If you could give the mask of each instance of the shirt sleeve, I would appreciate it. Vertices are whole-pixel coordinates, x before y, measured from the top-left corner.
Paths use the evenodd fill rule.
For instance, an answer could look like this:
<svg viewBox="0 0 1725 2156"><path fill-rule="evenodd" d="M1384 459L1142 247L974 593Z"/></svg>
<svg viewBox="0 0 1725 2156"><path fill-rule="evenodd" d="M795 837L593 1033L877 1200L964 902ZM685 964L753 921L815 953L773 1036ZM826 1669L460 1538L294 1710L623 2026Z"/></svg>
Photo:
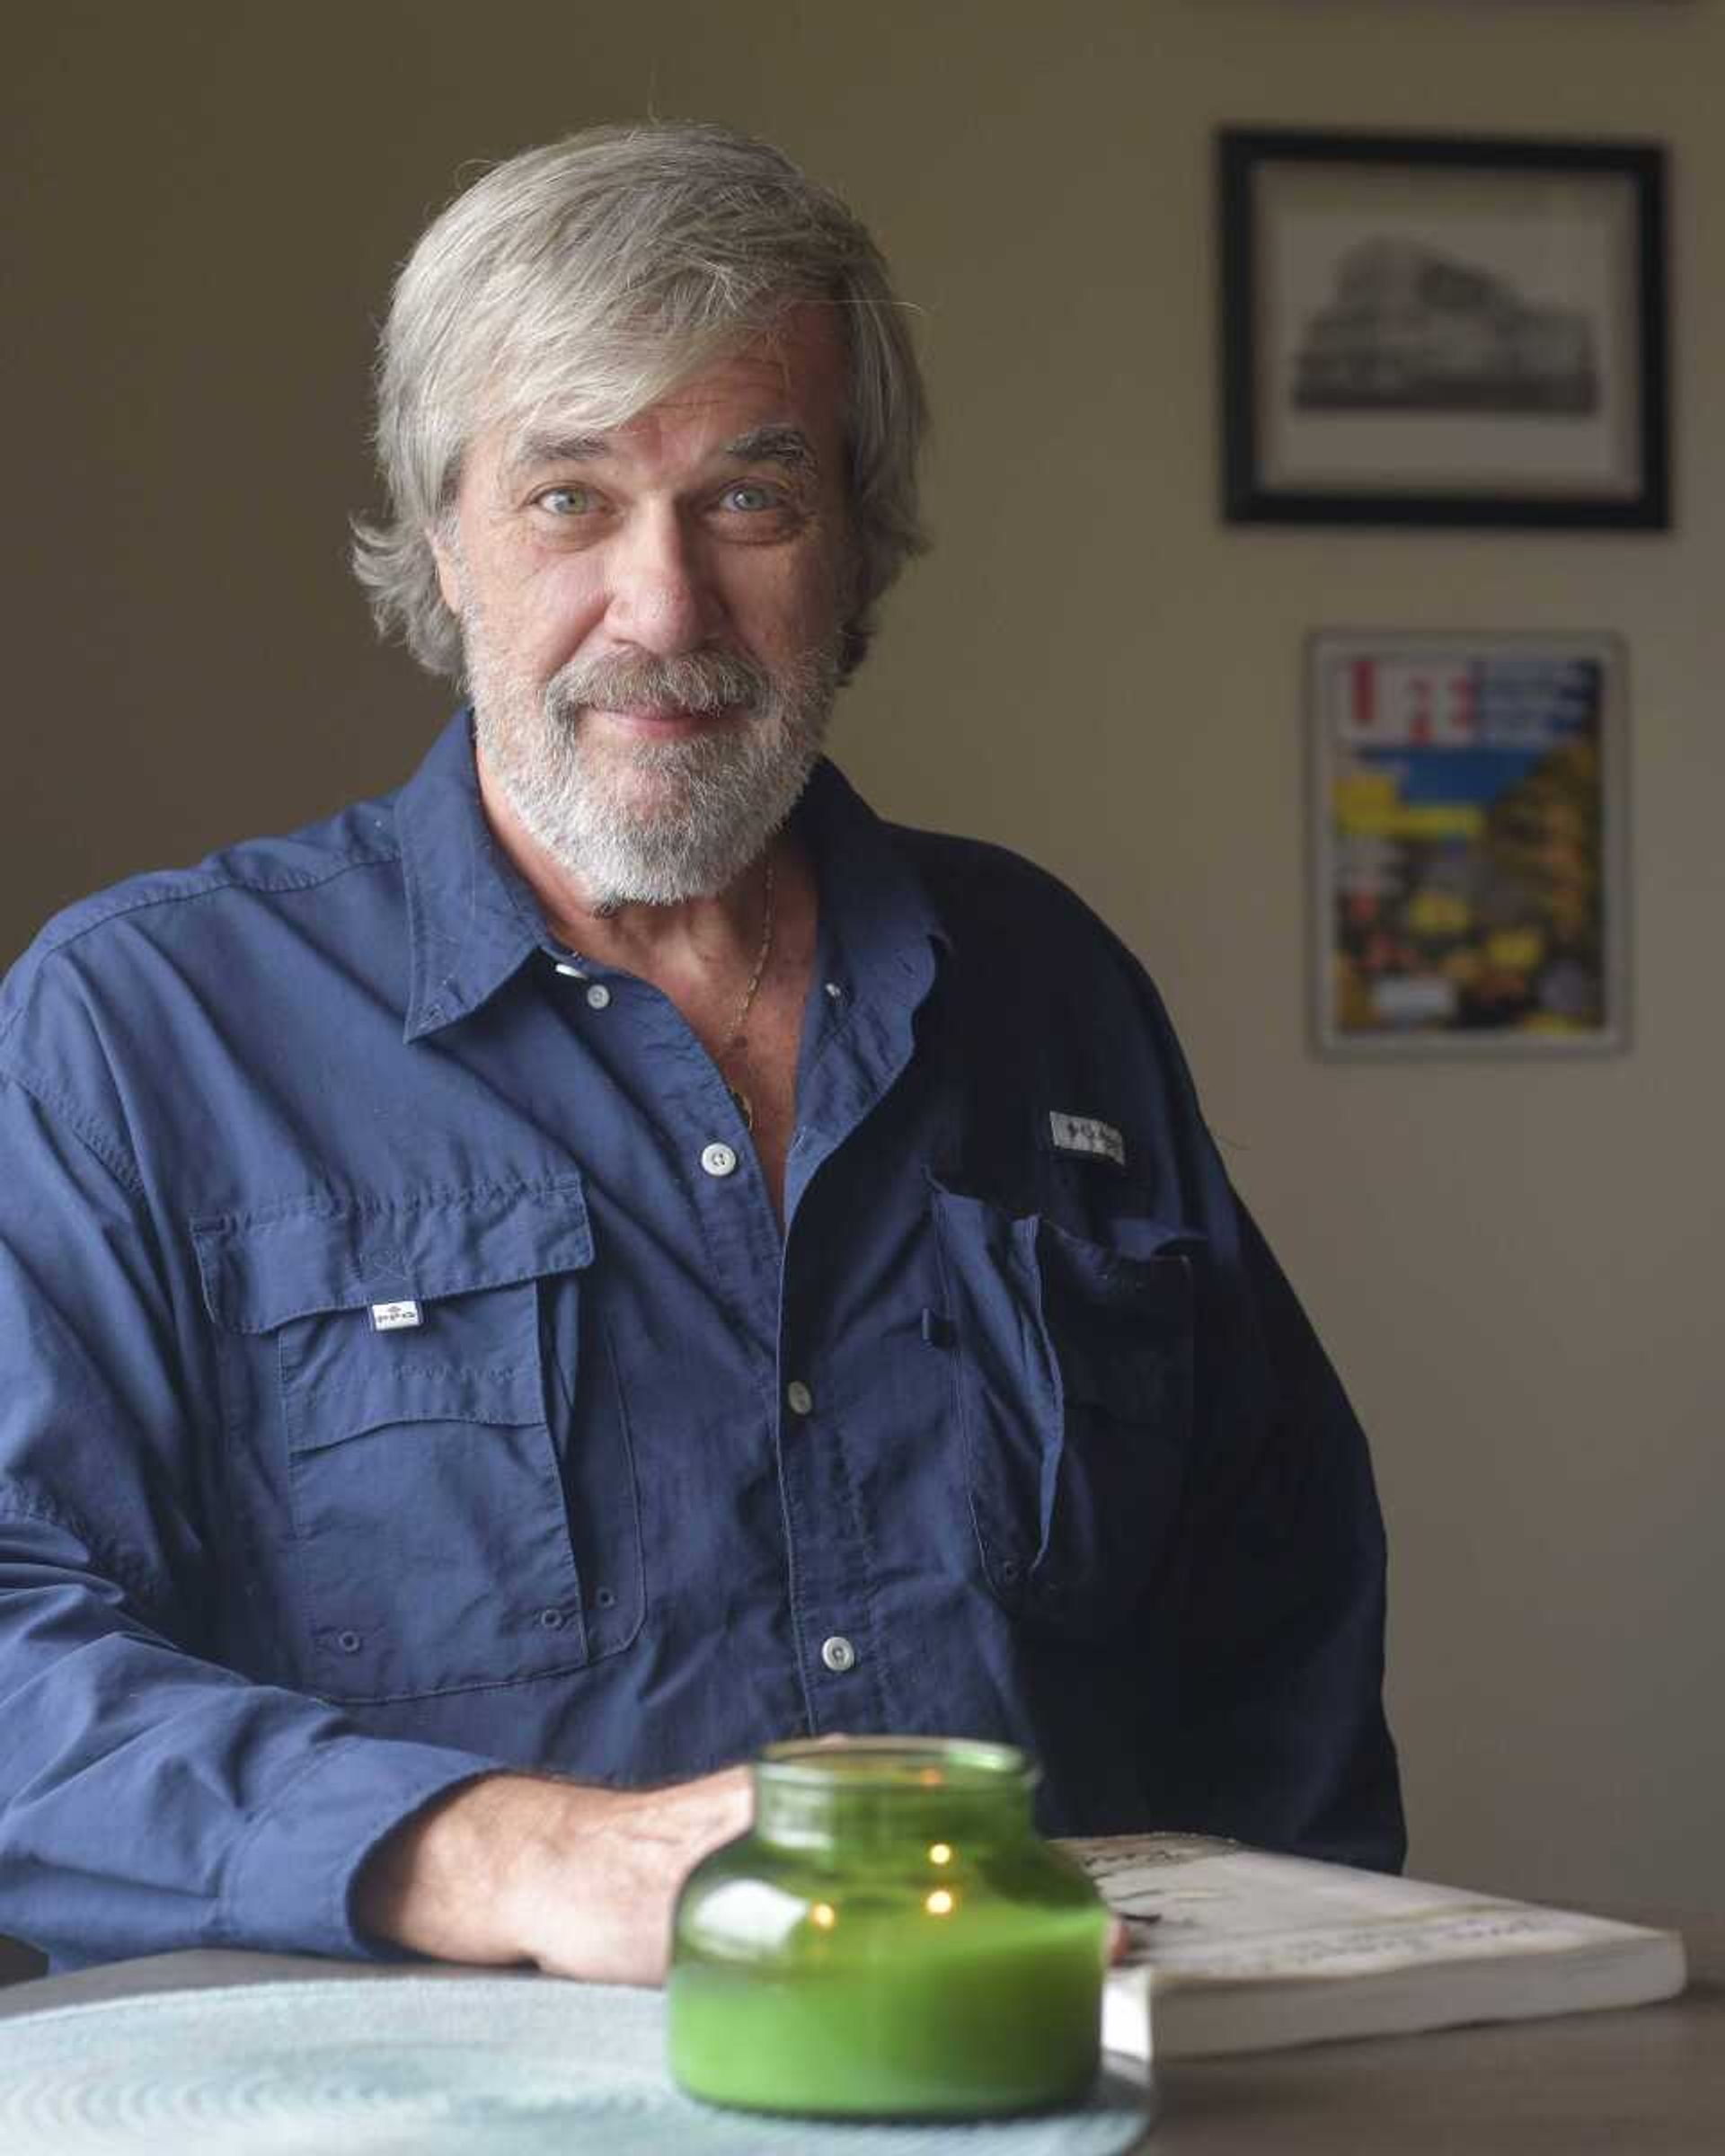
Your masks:
<svg viewBox="0 0 1725 2156"><path fill-rule="evenodd" d="M208 1419L189 1399L172 1276L124 1149L74 1102L13 1071L0 1080L0 1928L48 1950L57 1968L185 1948L226 1946L375 1957L389 1952L356 1931L348 1908L354 1875L375 1843L437 1794L500 1763L472 1754L362 1734L327 1703L243 1678L220 1664L207 1633L209 1568L223 1531L198 1451Z"/></svg>
<svg viewBox="0 0 1725 2156"><path fill-rule="evenodd" d="M1407 1848L1396 1760L1383 1707L1386 1544L1365 1436L1322 1347L1261 1234L1216 1165L1213 1171L1220 1197L1199 1298L1194 1453L1182 1560L1181 1787L1190 1822L1253 1844L1386 1870L1400 1870Z"/></svg>

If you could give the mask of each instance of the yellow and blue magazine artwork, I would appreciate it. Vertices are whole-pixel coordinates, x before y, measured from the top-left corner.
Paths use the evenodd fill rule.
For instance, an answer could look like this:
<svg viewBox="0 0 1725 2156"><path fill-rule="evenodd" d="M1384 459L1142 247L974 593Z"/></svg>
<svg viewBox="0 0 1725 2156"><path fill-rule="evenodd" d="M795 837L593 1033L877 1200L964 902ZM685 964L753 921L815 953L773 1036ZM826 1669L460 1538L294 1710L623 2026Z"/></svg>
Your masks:
<svg viewBox="0 0 1725 2156"><path fill-rule="evenodd" d="M1618 731L1622 662L1614 640L1322 635L1314 641L1316 858L1314 1020L1324 1047L1617 1047L1623 1039L1621 879L1613 871L1622 809Z"/></svg>

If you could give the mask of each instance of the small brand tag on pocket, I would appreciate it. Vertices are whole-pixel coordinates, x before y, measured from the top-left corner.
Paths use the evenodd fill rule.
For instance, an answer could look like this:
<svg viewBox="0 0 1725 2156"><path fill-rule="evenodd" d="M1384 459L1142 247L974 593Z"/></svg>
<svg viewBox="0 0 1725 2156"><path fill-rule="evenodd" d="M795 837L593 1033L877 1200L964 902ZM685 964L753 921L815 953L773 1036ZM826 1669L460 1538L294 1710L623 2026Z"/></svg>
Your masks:
<svg viewBox="0 0 1725 2156"><path fill-rule="evenodd" d="M374 1330L384 1331L419 1327L423 1322L420 1306L417 1300L404 1299L374 1303L370 1307L370 1319Z"/></svg>
<svg viewBox="0 0 1725 2156"><path fill-rule="evenodd" d="M1077 1116L1059 1111L1049 1111L1049 1122L1053 1145L1058 1151L1108 1160L1123 1168L1127 1160L1124 1141L1120 1132L1109 1124L1093 1118Z"/></svg>

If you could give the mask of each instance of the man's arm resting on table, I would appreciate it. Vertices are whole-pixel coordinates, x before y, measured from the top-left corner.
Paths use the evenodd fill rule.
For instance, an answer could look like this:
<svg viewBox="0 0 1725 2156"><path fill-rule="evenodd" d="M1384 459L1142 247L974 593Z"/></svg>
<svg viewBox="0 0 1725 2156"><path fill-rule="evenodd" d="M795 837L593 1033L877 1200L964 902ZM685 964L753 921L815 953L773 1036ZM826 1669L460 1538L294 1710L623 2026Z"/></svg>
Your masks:
<svg viewBox="0 0 1725 2156"><path fill-rule="evenodd" d="M373 1850L356 1877L350 1906L357 1924L373 1936L438 1958L481 1964L531 1962L549 1973L598 1981L646 1984L661 1982L668 1963L673 1903L685 1875L708 1851L744 1831L752 1812L748 1771L739 1767L668 1788L622 1791L515 1773L489 1774L440 1796L396 1828Z"/></svg>

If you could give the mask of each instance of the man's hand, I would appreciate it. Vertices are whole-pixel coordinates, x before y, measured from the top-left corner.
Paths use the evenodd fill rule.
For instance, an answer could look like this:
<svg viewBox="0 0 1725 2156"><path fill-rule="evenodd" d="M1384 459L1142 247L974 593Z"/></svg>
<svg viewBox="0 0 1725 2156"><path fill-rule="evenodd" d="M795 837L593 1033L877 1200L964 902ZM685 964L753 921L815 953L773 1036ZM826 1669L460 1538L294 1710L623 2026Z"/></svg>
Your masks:
<svg viewBox="0 0 1725 2156"><path fill-rule="evenodd" d="M439 1958L488 1964L530 1962L550 1973L601 1981L645 1984L662 1982L668 1957L672 1907L685 1875L703 1854L746 1830L752 1811L748 1772L739 1766L700 1780L650 1790L616 1791L523 1775L497 1774L462 1786L402 1825L374 1851L358 1875L353 1903L356 1921L367 1932Z"/></svg>

